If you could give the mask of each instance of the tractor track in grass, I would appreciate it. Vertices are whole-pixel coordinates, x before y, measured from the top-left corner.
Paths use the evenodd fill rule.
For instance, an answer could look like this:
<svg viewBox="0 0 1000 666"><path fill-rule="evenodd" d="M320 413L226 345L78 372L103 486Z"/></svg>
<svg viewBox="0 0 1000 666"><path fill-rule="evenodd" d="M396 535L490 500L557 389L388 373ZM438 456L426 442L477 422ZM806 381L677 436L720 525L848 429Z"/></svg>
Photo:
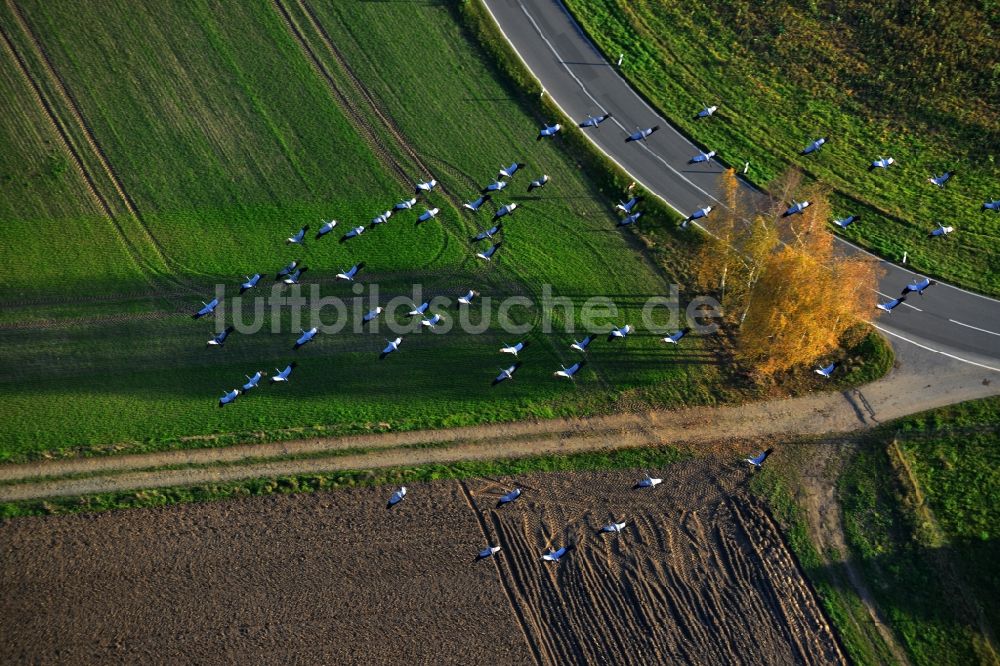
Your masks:
<svg viewBox="0 0 1000 666"><path fill-rule="evenodd" d="M135 219L158 260L166 267L179 268L161 242L152 232L99 144L89 124L83 116L75 99L68 89L62 77L56 69L44 46L32 30L15 0L7 0L7 5L19 28L31 45L49 80L62 100L63 106L68 112L127 212ZM149 269L157 273L161 278L184 288L191 288L186 283L150 265ZM23 74L31 79L32 86L40 97L43 93L41 88L31 75L23 59L17 58ZM53 121L54 106L50 102L43 105ZM108 200L101 197L106 211L113 217ZM82 169L83 162L79 154L74 151L74 158ZM115 224L121 234L127 238L121 225L116 220ZM88 176L87 181L97 189L93 177ZM7 37L8 48L15 49ZM64 143L68 145L66 141L69 135L63 135ZM137 252L135 245L130 241L133 251Z"/></svg>

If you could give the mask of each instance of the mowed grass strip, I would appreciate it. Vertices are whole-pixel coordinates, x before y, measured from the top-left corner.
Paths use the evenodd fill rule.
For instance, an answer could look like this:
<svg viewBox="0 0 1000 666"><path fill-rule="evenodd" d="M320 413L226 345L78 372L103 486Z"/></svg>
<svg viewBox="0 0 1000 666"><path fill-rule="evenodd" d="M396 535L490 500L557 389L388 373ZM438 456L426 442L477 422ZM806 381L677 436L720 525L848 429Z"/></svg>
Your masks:
<svg viewBox="0 0 1000 666"><path fill-rule="evenodd" d="M313 268L306 281L324 280L323 295L352 296L347 284L328 284L332 274L362 260L369 265L361 281L379 283L386 298L422 284L426 296L480 289L484 297L533 296L534 308L514 308L514 321L535 327L527 335L501 334L495 323L482 336L461 333L406 335L400 351L381 363L377 358L387 333L322 335L298 353L290 350L298 331L284 315L278 333L236 334L221 351L204 347L217 328L209 320L191 321L198 297L165 299L149 309L131 305L136 320L87 318L88 307L46 308L45 313L77 319L2 329L0 457L9 461L47 454L150 450L294 436L291 429L304 427L327 433L442 426L604 411L622 406L712 403L727 397L726 374L704 340L691 337L675 349L642 329L626 343L594 342L588 367L575 383L553 379L550 373L579 359L569 348L568 322L581 323L582 303L591 295L608 295L618 312L603 316L598 332L628 323L639 328L646 298L670 294L661 271L637 251L633 237L615 230L609 195L594 188L556 142L534 142L538 121L501 81L446 7L358 6L359 15L341 16L334 5L313 7L320 22L410 144L453 196L433 193L429 202L443 209L439 220L415 227L416 212L396 214L388 224L342 246L334 238L410 194L356 131L272 5L211 7L205 4L68 8L26 1L24 11L142 215L184 277L212 294L212 280L223 278L232 290L246 272L269 272L297 257ZM475 259L467 236L487 223L492 207L474 217L455 206L515 159L529 164L499 200L523 205L506 225L503 248L491 264ZM215 400L255 370L282 367L295 358L301 363L287 386L266 386L219 410ZM282 239L321 216L336 216L342 224L332 237L289 250ZM532 341L516 379L491 389L498 368L514 361L497 350L525 336ZM538 299L546 283L575 309L557 308L552 334L542 333ZM340 87L352 85L333 57L321 56ZM526 183L545 172L553 179L545 189L528 196ZM416 59L462 64L422 72ZM365 42L383 52L378 62L365 51ZM315 31L303 32L319 54ZM104 303L92 311L108 317Z"/></svg>
<svg viewBox="0 0 1000 666"><path fill-rule="evenodd" d="M861 214L862 220L844 232L845 237L898 263L906 251L910 267L992 295L1000 294L1000 214L979 211L983 201L1000 197L996 146L1000 123L996 104L996 49L992 47L987 10L970 2L954 3L937 16L917 9L897 25L858 1L835 8L779 2L749 4L733 1L679 5L656 0L567 0L567 5L598 46L612 59L624 52L623 75L685 132L735 166L751 162L749 178L764 185L794 163L841 192L834 199L836 215ZM912 88L904 58L913 58L912 67L924 70L928 60L938 61L943 72L958 67L969 86L948 83L919 92L892 94ZM898 160L888 172L868 173L867 165L881 155ZM830 137L826 147L812 156L800 157L797 152L819 136ZM712 103L721 107L717 116L707 121L693 121L695 112ZM948 238L926 238L937 222L957 228ZM941 190L926 180L949 169L956 176ZM864 38L868 30L898 32L897 42ZM923 44L936 44L921 55L913 52ZM960 30L963 37L948 38L948 30ZM975 67L957 65L971 59ZM861 27L859 16L869 17Z"/></svg>

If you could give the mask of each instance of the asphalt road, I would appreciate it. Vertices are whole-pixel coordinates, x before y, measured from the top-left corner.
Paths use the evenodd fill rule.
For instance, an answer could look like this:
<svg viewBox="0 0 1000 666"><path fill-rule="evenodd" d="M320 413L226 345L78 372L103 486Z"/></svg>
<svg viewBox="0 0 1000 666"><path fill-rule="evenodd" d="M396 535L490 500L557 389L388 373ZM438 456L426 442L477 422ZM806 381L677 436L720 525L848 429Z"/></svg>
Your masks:
<svg viewBox="0 0 1000 666"><path fill-rule="evenodd" d="M559 0L483 0L501 30L550 98L575 122L610 111L614 116L595 128L584 130L593 142L647 190L659 196L685 216L702 207L717 203L718 175L725 168L717 162L689 165L688 160L702 150L684 137L635 92L589 40ZM928 289L922 297L914 294L891 314L875 318L875 325L898 342L909 342L982 368L1000 371L1000 302L941 282ZM881 261L886 272L876 289L885 297L894 297L918 275L890 262ZM660 129L644 142L624 143L625 137L637 129L660 125ZM863 251L837 237L847 252ZM573 127L562 131L580 131Z"/></svg>

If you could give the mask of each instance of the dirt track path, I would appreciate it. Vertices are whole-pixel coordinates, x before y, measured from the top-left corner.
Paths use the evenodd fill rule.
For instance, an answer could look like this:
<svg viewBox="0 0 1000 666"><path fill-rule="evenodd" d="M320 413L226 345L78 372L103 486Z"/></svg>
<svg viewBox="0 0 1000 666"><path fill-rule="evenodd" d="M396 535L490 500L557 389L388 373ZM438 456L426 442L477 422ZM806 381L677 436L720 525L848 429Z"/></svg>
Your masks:
<svg viewBox="0 0 1000 666"><path fill-rule="evenodd" d="M925 357L918 368L905 347L898 351L900 367L878 382L842 393L828 393L743 405L624 413L581 419L558 419L497 424L433 431L417 431L236 446L216 449L175 450L149 454L58 460L0 467L0 502L133 489L225 482L238 479L531 455L632 447L656 444L696 445L730 441L768 440L857 430L926 409L999 393L1000 384L990 371L971 369L968 365L944 361L929 366Z"/></svg>

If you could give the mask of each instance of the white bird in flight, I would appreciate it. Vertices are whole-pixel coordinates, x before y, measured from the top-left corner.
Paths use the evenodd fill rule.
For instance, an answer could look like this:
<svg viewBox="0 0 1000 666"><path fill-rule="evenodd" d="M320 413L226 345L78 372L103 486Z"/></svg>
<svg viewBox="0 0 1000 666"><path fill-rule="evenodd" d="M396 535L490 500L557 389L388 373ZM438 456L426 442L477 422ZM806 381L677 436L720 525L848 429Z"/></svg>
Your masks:
<svg viewBox="0 0 1000 666"><path fill-rule="evenodd" d="M544 186L549 182L550 178L548 175L544 175L530 182L526 192L530 192L536 189L540 188Z"/></svg>
<svg viewBox="0 0 1000 666"><path fill-rule="evenodd" d="M473 299L477 297L480 294L477 291L470 289L467 293L457 299L457 305L471 305Z"/></svg>
<svg viewBox="0 0 1000 666"><path fill-rule="evenodd" d="M323 222L316 235L316 239L319 239L325 235L331 232L338 224L337 220L331 219Z"/></svg>
<svg viewBox="0 0 1000 666"><path fill-rule="evenodd" d="M277 272L275 279L276 281L289 274L300 264L299 260L293 260L292 262Z"/></svg>
<svg viewBox="0 0 1000 666"><path fill-rule="evenodd" d="M515 488L504 495L499 499L497 503L497 507L499 507L512 502L519 498L522 492L520 488Z"/></svg>
<svg viewBox="0 0 1000 666"><path fill-rule="evenodd" d="M628 202L620 202L615 208L620 211L626 214L630 214L635 206L640 201L641 197L636 196L631 198Z"/></svg>
<svg viewBox="0 0 1000 666"><path fill-rule="evenodd" d="M554 137L556 133L561 130L561 125L557 123L553 125L550 125L546 123L543 129L541 130L536 138L539 141L544 138L549 137Z"/></svg>
<svg viewBox="0 0 1000 666"><path fill-rule="evenodd" d="M689 159L688 164L692 164L705 162L709 162L716 155L716 151L712 150L707 152L701 152Z"/></svg>
<svg viewBox="0 0 1000 666"><path fill-rule="evenodd" d="M318 332L318 328L314 327L307 331L302 329L302 335L297 340L292 349L296 350L313 340Z"/></svg>
<svg viewBox="0 0 1000 666"><path fill-rule="evenodd" d="M505 216L512 214L518 207L518 203L510 203L505 205L498 209L492 218L494 221Z"/></svg>
<svg viewBox="0 0 1000 666"><path fill-rule="evenodd" d="M477 235L471 238L471 242L477 242L489 238L493 238L502 228L502 222L497 224L488 230L479 232Z"/></svg>
<svg viewBox="0 0 1000 666"><path fill-rule="evenodd" d="M930 286L938 284L937 282L928 278L924 277L909 284L902 290L901 295L907 295L908 293L915 292L922 296L924 291Z"/></svg>
<svg viewBox="0 0 1000 666"><path fill-rule="evenodd" d="M937 237L944 236L954 231L954 227L950 226L945 226L938 221L938 227L930 232L928 233L929 237Z"/></svg>
<svg viewBox="0 0 1000 666"><path fill-rule="evenodd" d="M698 112L694 117L695 120L707 118L711 117L718 109L718 107L714 105L710 106L706 105L703 109Z"/></svg>
<svg viewBox="0 0 1000 666"><path fill-rule="evenodd" d="M584 353L594 339L594 335L588 335L582 340L578 341L574 341L570 346L571 349Z"/></svg>
<svg viewBox="0 0 1000 666"><path fill-rule="evenodd" d="M906 296L901 296L884 303L879 303L875 306L879 309L891 313L901 303L906 301Z"/></svg>
<svg viewBox="0 0 1000 666"><path fill-rule="evenodd" d="M524 168L527 165L515 161L509 166L501 168L498 174L498 179L503 178L510 178L520 169Z"/></svg>
<svg viewBox="0 0 1000 666"><path fill-rule="evenodd" d="M387 210L371 219L371 226L376 226L387 223L392 214L392 210Z"/></svg>
<svg viewBox="0 0 1000 666"><path fill-rule="evenodd" d="M357 275L365 266L365 262L360 262L350 268L341 272L336 275L336 279L347 281L354 281L354 279Z"/></svg>
<svg viewBox="0 0 1000 666"><path fill-rule="evenodd" d="M240 394L240 389L235 389L225 394L219 398L218 404L220 408L227 404L234 402Z"/></svg>
<svg viewBox="0 0 1000 666"><path fill-rule="evenodd" d="M629 325L627 324L619 328L614 328L609 332L608 337L609 342L616 339L624 339L635 330Z"/></svg>
<svg viewBox="0 0 1000 666"><path fill-rule="evenodd" d="M416 196L415 197L402 201L394 205L394 210L406 210L412 208L417 202Z"/></svg>
<svg viewBox="0 0 1000 666"><path fill-rule="evenodd" d="M422 316L426 312L429 307L429 301L425 301L417 306L407 313L407 317L413 317Z"/></svg>
<svg viewBox="0 0 1000 666"><path fill-rule="evenodd" d="M506 345L500 348L500 353L506 353L511 354L516 357L518 356L519 352L523 350L529 343L526 341L522 341L512 345Z"/></svg>
<svg viewBox="0 0 1000 666"><path fill-rule="evenodd" d="M498 192L504 189L508 184L508 182L504 180L498 180L491 183L481 190L481 194L488 194L492 192Z"/></svg>
<svg viewBox="0 0 1000 666"><path fill-rule="evenodd" d="M207 346L215 346L220 347L224 346L225 342L228 337L234 330L234 326L228 326L222 331L207 342Z"/></svg>
<svg viewBox="0 0 1000 666"><path fill-rule="evenodd" d="M554 377L561 378L574 379L576 375L582 367L586 365L586 361L584 360L573 364L569 367L561 366L561 370L554 372Z"/></svg>
<svg viewBox="0 0 1000 666"><path fill-rule="evenodd" d="M303 267L297 269L283 279L283 283L287 285L293 285L298 284L301 277L309 270L308 267L303 266Z"/></svg>
<svg viewBox="0 0 1000 666"><path fill-rule="evenodd" d="M786 210L782 215L782 217L788 217L797 214L801 214L805 209L811 205L811 202L807 201L803 201L801 202L793 202L793 205Z"/></svg>
<svg viewBox="0 0 1000 666"><path fill-rule="evenodd" d="M490 247L486 250L480 253L476 253L476 257L480 258L487 261L491 261L492 257L501 246L501 242L497 242Z"/></svg>
<svg viewBox="0 0 1000 666"><path fill-rule="evenodd" d="M885 158L880 156L879 158L871 162L868 168L868 172L874 171L876 169L888 169L891 165L895 163L895 159L891 157Z"/></svg>
<svg viewBox="0 0 1000 666"><path fill-rule="evenodd" d="M608 524L603 526L600 530L600 532L605 533L621 533L625 528L627 524L624 520L623 522L612 522Z"/></svg>
<svg viewBox="0 0 1000 666"><path fill-rule="evenodd" d="M423 182L419 182L415 184L415 194L425 194L429 193L436 187L437 183L436 179L432 179Z"/></svg>
<svg viewBox="0 0 1000 666"><path fill-rule="evenodd" d="M297 232L292 236L286 239L286 244L302 244L304 240L305 235L309 228L309 225L305 225Z"/></svg>
<svg viewBox="0 0 1000 666"><path fill-rule="evenodd" d="M246 376L248 381L243 385L242 389L244 393L245 393L257 387L261 379L265 374L265 373L261 371L257 371L253 376Z"/></svg>
<svg viewBox="0 0 1000 666"><path fill-rule="evenodd" d="M477 212L483 204L491 199L491 196L488 194L483 194L476 200L464 203L463 207L473 212Z"/></svg>
<svg viewBox="0 0 1000 666"><path fill-rule="evenodd" d="M647 474L645 478L639 481L635 486L637 488L652 488L662 483L662 478L654 478Z"/></svg>
<svg viewBox="0 0 1000 666"><path fill-rule="evenodd" d="M500 369L499 373L490 385L495 386L507 380L512 379L515 372L521 367L522 363L520 362L515 362L514 364L506 368Z"/></svg>
<svg viewBox="0 0 1000 666"><path fill-rule="evenodd" d="M432 219L440 212L440 208L430 208L420 215L416 222L417 227L422 223L428 221Z"/></svg>
<svg viewBox="0 0 1000 666"><path fill-rule="evenodd" d="M206 303L203 302L203 307L196 313L192 315L192 318L197 319L212 313L214 312L219 303L218 298L213 298L210 302Z"/></svg>
<svg viewBox="0 0 1000 666"><path fill-rule="evenodd" d="M543 561L555 562L559 562L562 557L568 552L568 548L564 546L555 551L551 550L542 556Z"/></svg>
<svg viewBox="0 0 1000 666"><path fill-rule="evenodd" d="M625 140L626 143L643 140L644 141L653 133L659 129L658 125L644 129L639 129L628 136Z"/></svg>
<svg viewBox="0 0 1000 666"><path fill-rule="evenodd" d="M385 357L397 350L402 341L402 337L398 337L391 341L387 340L387 345L382 351L379 357L381 360L387 358Z"/></svg>
<svg viewBox="0 0 1000 666"><path fill-rule="evenodd" d="M421 325L428 328L432 329L436 327L437 325L443 321L443 317L439 314L434 314L430 319L421 319Z"/></svg>
<svg viewBox="0 0 1000 666"><path fill-rule="evenodd" d="M241 284L239 293L242 294L248 290L256 286L262 277L261 273L257 273L252 276L246 276L246 281Z"/></svg>
<svg viewBox="0 0 1000 666"><path fill-rule="evenodd" d="M827 140L824 136L815 140L807 146L802 150L800 151L800 155L807 155L817 151L825 144Z"/></svg>
<svg viewBox="0 0 1000 666"><path fill-rule="evenodd" d="M488 546L479 552L477 558L479 560L488 558L493 556L497 553L501 551L501 546Z"/></svg>
<svg viewBox="0 0 1000 666"><path fill-rule="evenodd" d="M587 119L579 123L579 127L584 129L598 126L607 119L612 117L612 113L606 113L596 117L588 114Z"/></svg>
<svg viewBox="0 0 1000 666"><path fill-rule="evenodd" d="M383 308L379 306L373 309L366 313L363 317L363 323L367 323L375 319L383 312Z"/></svg>
<svg viewBox="0 0 1000 666"><path fill-rule="evenodd" d="M276 374L272 376L270 381L273 383L284 382L290 381L289 377L293 369L297 366L297 362L292 362L283 370L278 370L276 367Z"/></svg>
<svg viewBox="0 0 1000 666"><path fill-rule="evenodd" d="M936 176L930 176L927 181L939 187L943 187L948 180L953 176L953 171L948 171Z"/></svg>
<svg viewBox="0 0 1000 666"><path fill-rule="evenodd" d="M390 508L402 501L406 497L407 491L406 487L403 486L393 493L389 499L387 504L387 508Z"/></svg>
<svg viewBox="0 0 1000 666"><path fill-rule="evenodd" d="M710 205L703 208L697 210L690 214L684 221L682 226L685 226L692 221L700 219L706 218L712 210L713 210L714 206Z"/></svg>
<svg viewBox="0 0 1000 666"><path fill-rule="evenodd" d="M860 220L860 215L850 215L844 218L835 219L832 223L841 228L845 229L851 224L859 220Z"/></svg>
<svg viewBox="0 0 1000 666"><path fill-rule="evenodd" d="M769 455L773 452L774 448L769 448L761 453L755 456L744 459L744 463L745 462L756 468L760 468Z"/></svg>
<svg viewBox="0 0 1000 666"><path fill-rule="evenodd" d="M834 362L824 367L816 368L814 372L829 379L838 365Z"/></svg>
<svg viewBox="0 0 1000 666"><path fill-rule="evenodd" d="M992 200L983 203L981 207L981 211L990 210L996 211L1000 211L1000 200Z"/></svg>
<svg viewBox="0 0 1000 666"><path fill-rule="evenodd" d="M616 224L617 227L628 226L637 222L638 218L642 215L642 211L637 211L618 221Z"/></svg>
<svg viewBox="0 0 1000 666"><path fill-rule="evenodd" d="M671 344L678 344L681 339L689 333L691 329L688 326L677 331L672 334L662 338L663 342Z"/></svg>
<svg viewBox="0 0 1000 666"><path fill-rule="evenodd" d="M364 225L360 225L355 227L342 236L339 240L340 243L343 243L364 233L365 229Z"/></svg>

